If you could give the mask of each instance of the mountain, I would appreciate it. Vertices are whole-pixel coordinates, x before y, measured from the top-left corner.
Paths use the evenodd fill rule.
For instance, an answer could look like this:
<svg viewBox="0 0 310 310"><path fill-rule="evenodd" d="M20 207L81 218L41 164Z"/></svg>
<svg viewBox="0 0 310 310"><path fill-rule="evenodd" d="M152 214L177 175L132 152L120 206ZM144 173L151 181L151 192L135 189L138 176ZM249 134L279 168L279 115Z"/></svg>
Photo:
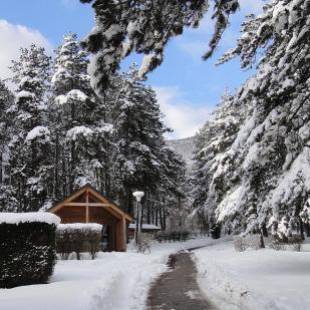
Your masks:
<svg viewBox="0 0 310 310"><path fill-rule="evenodd" d="M195 142L196 138L195 136L187 138L172 140L168 140L167 142L168 146L175 150L175 152L182 156L185 161L187 165L187 170L191 170L193 164L193 160L192 159L195 146Z"/></svg>

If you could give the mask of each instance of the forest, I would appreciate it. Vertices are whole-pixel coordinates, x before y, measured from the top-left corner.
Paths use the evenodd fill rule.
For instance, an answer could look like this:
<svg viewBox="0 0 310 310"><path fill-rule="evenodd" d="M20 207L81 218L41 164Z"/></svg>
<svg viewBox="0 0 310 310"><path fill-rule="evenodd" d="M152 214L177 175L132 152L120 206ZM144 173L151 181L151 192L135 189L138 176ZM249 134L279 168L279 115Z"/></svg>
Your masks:
<svg viewBox="0 0 310 310"><path fill-rule="evenodd" d="M100 97L93 91L87 67L89 63L89 54L82 49L76 34L70 33L64 36L63 42L56 51L53 59L47 55L44 49L34 44L27 48L21 48L20 58L11 62L12 79L8 81L10 88L2 80L0 101L1 107L1 144L0 202L1 212L24 212L45 210L86 184L90 184L107 197L119 203L127 213L133 214L133 190L142 190L146 192L145 206L145 221L161 224L165 228L166 215L178 207L179 201L183 196L182 189L185 173L183 160L166 145L164 134L169 129L164 126L154 91L139 79L136 66L133 64L128 72L115 74L107 91Z"/></svg>
<svg viewBox="0 0 310 310"><path fill-rule="evenodd" d="M138 1L110 2L82 0L81 3L92 3L97 22L88 37L80 42L75 34L68 34L52 59L39 47L22 48L20 58L12 62L11 69L13 76L10 82L17 91L13 94L2 82L1 87L1 162L0 210L21 211L45 209L85 183L92 184L108 197L118 202L128 212L133 214L133 190L146 191L144 222L155 222L165 228L167 215L178 214L184 209L206 231L226 234L259 233L265 236L271 233L285 239L294 232L310 235L308 194L310 189L309 168L309 64L308 59L309 43L309 17L310 3L306 0L283 1L277 0L266 2L260 15L248 15L244 21L236 47L224 54L218 61L219 65L235 57L240 59L242 68L256 68L255 74L234 93L223 94L221 102L197 135L193 173L186 175L184 161L166 143L164 135L169 129L164 126L155 93L145 82L147 75L164 61L164 50L170 39L181 34L187 28L197 26L213 3L214 33L209 42L209 48L203 56L206 60L213 55L229 22L230 17L239 9L238 0L207 1ZM144 55L141 67L133 64L127 73L120 70L121 61L135 52Z"/></svg>

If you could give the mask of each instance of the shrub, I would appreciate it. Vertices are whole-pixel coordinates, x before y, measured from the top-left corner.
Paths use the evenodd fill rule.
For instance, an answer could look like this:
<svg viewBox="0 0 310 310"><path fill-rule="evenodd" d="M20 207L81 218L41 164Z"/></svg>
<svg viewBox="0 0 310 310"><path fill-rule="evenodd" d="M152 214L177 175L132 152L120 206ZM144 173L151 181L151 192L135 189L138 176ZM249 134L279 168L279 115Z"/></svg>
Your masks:
<svg viewBox="0 0 310 310"><path fill-rule="evenodd" d="M102 234L102 225L92 223L88 224L82 223L77 223L75 224L60 224L57 229L56 238L57 252L60 253L62 259L68 259L70 253L75 252L78 260L80 260L80 254L83 252L89 252L93 260L96 256L96 255L100 248L100 242Z"/></svg>
<svg viewBox="0 0 310 310"><path fill-rule="evenodd" d="M0 264L1 268L0 279L0 288L10 288L23 285L39 284L46 283L51 275L56 261L55 246L55 234L56 226L60 220L58 217L52 214L40 213L0 213Z"/></svg>
<svg viewBox="0 0 310 310"><path fill-rule="evenodd" d="M151 252L151 242L153 239L153 235L151 234L145 233L141 233L140 236L139 241L137 247L137 251L140 253L145 253L147 250L150 254Z"/></svg>
<svg viewBox="0 0 310 310"><path fill-rule="evenodd" d="M272 240L269 245L269 249L270 248L277 251L284 250L285 248L284 244L282 243L280 243L276 240Z"/></svg>
<svg viewBox="0 0 310 310"><path fill-rule="evenodd" d="M286 246L291 246L292 250L295 251L300 252L301 250L301 246L303 242L303 238L299 235L294 235L284 238L286 239L281 238L277 235L275 235L272 241L269 246L271 248L275 250L285 250L286 248Z"/></svg>
<svg viewBox="0 0 310 310"><path fill-rule="evenodd" d="M234 247L236 251L241 252L245 251L247 249L252 249L257 250L263 247L262 244L261 239L261 235L257 234L250 234L252 235L240 236L236 236L234 239Z"/></svg>
<svg viewBox="0 0 310 310"><path fill-rule="evenodd" d="M190 235L189 231L183 230L179 230L181 231L160 232L156 233L155 237L157 241L161 242L164 241L184 241L188 240Z"/></svg>
<svg viewBox="0 0 310 310"><path fill-rule="evenodd" d="M236 236L238 237L235 237L233 243L234 243L234 247L237 252L242 252L246 250L246 246L244 240L244 238L240 236Z"/></svg>

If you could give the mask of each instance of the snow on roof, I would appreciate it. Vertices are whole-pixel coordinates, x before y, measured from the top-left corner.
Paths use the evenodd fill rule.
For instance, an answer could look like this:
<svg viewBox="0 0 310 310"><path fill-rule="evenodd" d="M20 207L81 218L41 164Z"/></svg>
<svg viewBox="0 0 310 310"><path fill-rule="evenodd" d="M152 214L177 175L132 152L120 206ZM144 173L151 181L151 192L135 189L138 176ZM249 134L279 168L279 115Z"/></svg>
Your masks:
<svg viewBox="0 0 310 310"><path fill-rule="evenodd" d="M57 230L60 231L73 231L77 230L86 231L96 231L101 232L103 226L99 224L95 223L73 223L71 224L62 224L58 225Z"/></svg>
<svg viewBox="0 0 310 310"><path fill-rule="evenodd" d="M159 226L152 224L143 224L142 227L143 230L160 230L161 228ZM130 229L134 229L136 228L136 224L135 223L131 223L129 226Z"/></svg>
<svg viewBox="0 0 310 310"><path fill-rule="evenodd" d="M40 222L49 224L53 224L57 226L60 222L60 218L57 216L53 214L45 212L30 212L26 213L0 213L0 224L6 223L7 224L16 224L25 223Z"/></svg>

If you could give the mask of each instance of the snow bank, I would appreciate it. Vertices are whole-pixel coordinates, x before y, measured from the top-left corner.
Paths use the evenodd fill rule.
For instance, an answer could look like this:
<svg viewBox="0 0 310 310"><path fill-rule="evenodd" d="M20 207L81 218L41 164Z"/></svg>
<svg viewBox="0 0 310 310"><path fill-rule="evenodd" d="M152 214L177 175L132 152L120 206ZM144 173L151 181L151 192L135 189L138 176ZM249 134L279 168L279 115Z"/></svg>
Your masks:
<svg viewBox="0 0 310 310"><path fill-rule="evenodd" d="M57 216L53 214L45 212L31 212L27 213L0 213L0 224L4 223L9 224L17 224L31 222L41 222L49 224L53 224L57 226L60 222L60 218Z"/></svg>
<svg viewBox="0 0 310 310"><path fill-rule="evenodd" d="M223 242L211 247L195 251L195 257L199 273L198 281L202 289L210 300L214 302L220 310L249 309L253 310L272 309L277 309L286 310L293 309L304 310L309 309L310 297L309 293L310 287L310 270L309 266L310 256L310 252L300 252L278 251L263 249L256 251L236 252L233 248L232 242Z"/></svg>
<svg viewBox="0 0 310 310"><path fill-rule="evenodd" d="M153 244L151 254L145 254L135 253L132 245L132 250L126 253L99 253L97 259L93 260L70 261L59 261L56 266L54 275L49 284L45 285L26 286L7 290L0 290L0 309L13 310L19 309L28 310L53 310L57 309L76 310L142 310L146 308L146 302L149 288L151 283L158 275L166 270L166 263L170 254L180 250L204 245L210 242L208 239L199 239L197 240L190 240L185 242Z"/></svg>

